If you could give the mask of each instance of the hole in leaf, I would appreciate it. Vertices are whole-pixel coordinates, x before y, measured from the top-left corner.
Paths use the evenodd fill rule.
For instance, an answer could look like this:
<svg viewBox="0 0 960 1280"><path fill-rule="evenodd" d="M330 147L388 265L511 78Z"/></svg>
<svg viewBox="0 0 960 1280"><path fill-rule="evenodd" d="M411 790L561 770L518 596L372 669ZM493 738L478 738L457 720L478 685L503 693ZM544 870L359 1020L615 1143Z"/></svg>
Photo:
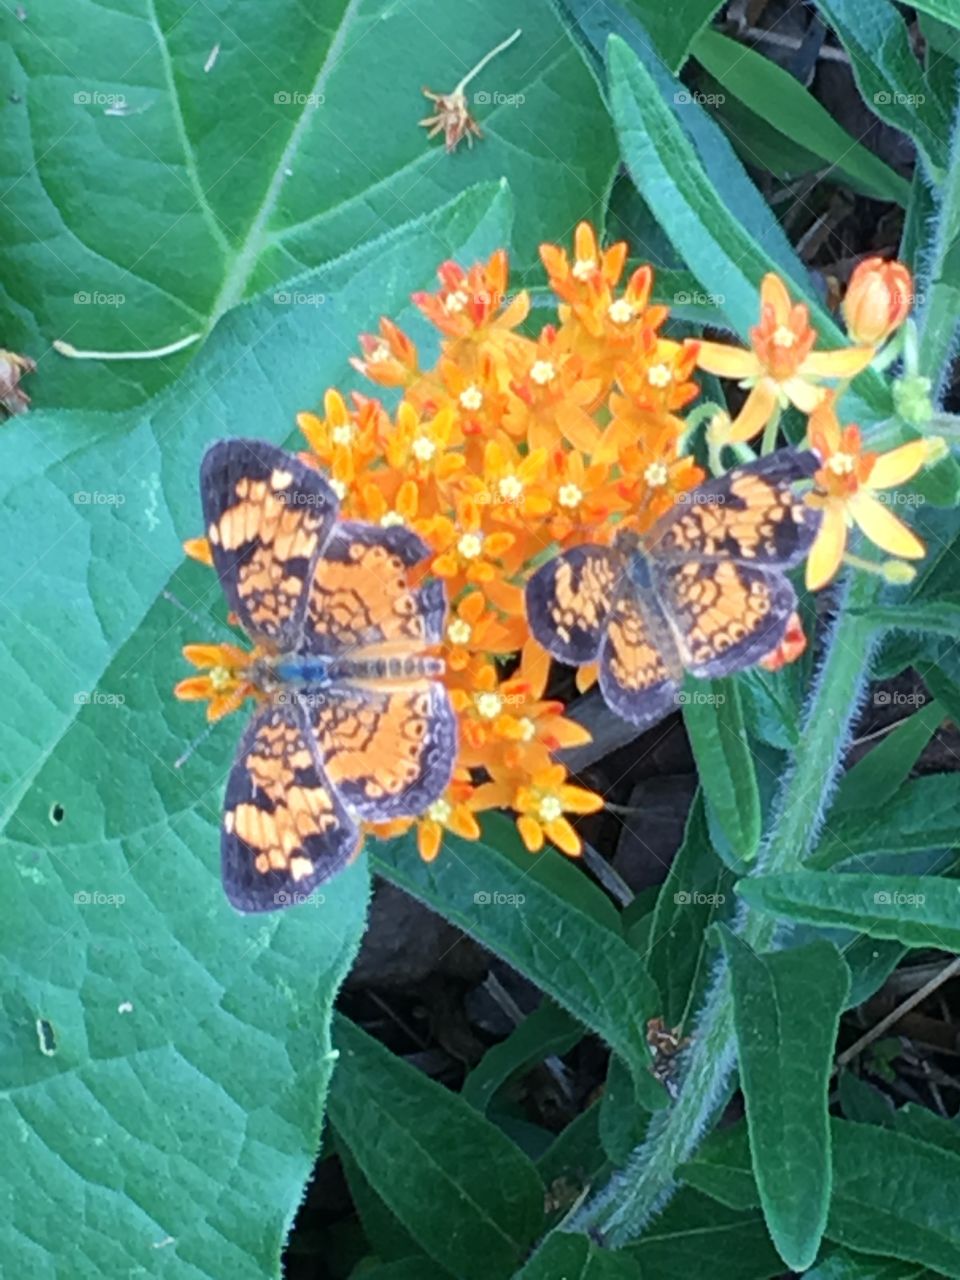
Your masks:
<svg viewBox="0 0 960 1280"><path fill-rule="evenodd" d="M50 807L49 820L55 825L59 825L65 819L65 811L63 807L60 803L55 803Z"/></svg>

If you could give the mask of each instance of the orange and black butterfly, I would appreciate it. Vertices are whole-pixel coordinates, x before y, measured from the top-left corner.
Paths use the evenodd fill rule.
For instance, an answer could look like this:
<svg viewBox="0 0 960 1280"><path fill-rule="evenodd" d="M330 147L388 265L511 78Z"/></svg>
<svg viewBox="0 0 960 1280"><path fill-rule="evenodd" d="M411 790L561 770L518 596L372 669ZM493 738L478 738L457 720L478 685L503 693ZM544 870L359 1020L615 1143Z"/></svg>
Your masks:
<svg viewBox="0 0 960 1280"><path fill-rule="evenodd" d="M440 797L449 782L456 753L456 721L445 689L437 678L443 665L428 651L442 639L446 608L445 589L439 581L412 587L408 572L428 555L427 545L410 529L338 520L339 500L322 474L291 454L260 440L229 439L212 444L202 460L200 482L206 532L227 604L257 647L249 676L261 702L239 743L226 787L221 842L223 883L230 902L244 912L270 910L298 901L342 868L360 847L360 823L417 815Z"/></svg>
<svg viewBox="0 0 960 1280"><path fill-rule="evenodd" d="M820 515L793 492L794 483L810 478L821 463L813 452L786 448L724 474L687 493L642 537L627 530L617 534L612 545L578 545L552 559L531 576L526 589L526 613L532 634L557 660L576 665L599 662L599 685L606 703L620 716L643 728L675 709L684 672L704 678L725 676L748 667L772 652L783 639L798 601L785 571L806 556L817 531Z"/></svg>

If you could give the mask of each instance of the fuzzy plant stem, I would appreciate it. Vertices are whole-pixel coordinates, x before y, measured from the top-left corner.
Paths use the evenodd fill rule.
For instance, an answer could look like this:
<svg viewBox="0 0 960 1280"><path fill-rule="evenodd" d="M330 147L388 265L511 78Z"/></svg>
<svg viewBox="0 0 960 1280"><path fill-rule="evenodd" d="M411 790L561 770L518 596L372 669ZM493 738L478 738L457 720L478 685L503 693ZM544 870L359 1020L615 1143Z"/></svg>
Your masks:
<svg viewBox="0 0 960 1280"><path fill-rule="evenodd" d="M697 1019L679 1094L670 1107L653 1118L645 1141L635 1150L627 1164L597 1196L563 1224L566 1231L589 1231L614 1249L635 1239L676 1190L678 1166L691 1158L724 1099L735 1062L733 1010L726 965L719 961L715 977ZM798 870L812 848L849 739L850 725L864 687L871 637L868 625L858 614L873 601L880 585L871 575L856 574L842 596L815 687L806 710L804 727L793 770L785 780L770 833L752 874ZM738 933L757 951L770 950L778 941L778 923L773 917L743 906L738 919Z"/></svg>

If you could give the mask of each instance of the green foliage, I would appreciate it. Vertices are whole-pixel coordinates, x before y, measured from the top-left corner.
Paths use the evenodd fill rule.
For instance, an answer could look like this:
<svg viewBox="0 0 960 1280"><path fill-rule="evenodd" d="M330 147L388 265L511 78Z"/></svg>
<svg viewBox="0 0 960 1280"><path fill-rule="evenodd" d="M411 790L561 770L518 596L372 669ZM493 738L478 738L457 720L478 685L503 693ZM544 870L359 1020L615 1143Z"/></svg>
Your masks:
<svg viewBox="0 0 960 1280"><path fill-rule="evenodd" d="M340 1163L355 1213L349 1222L293 1240L317 1272L342 1280L768 1279L792 1270L818 1280L926 1280L960 1275L958 1124L834 1066L843 1011L875 993L908 950L960 952L960 880L955 877L960 774L921 759L945 721L960 722L960 469L949 455L890 497L929 548L905 587L851 569L820 610L801 598L809 654L785 668L684 685L683 721L700 781L680 848L661 880L624 910L583 864L549 849L532 857L505 816L485 814L478 842L447 835L434 863L419 859L413 836L376 843L308 906L262 918L238 917L222 899L217 862L222 785L240 727L228 721L177 764L201 724L196 709L172 700L184 642L211 639L227 617L211 573L183 557L182 540L201 532L196 463L210 440L232 434L292 441L294 418L334 384L352 390L355 336L390 315L427 350L434 339L408 300L448 257L467 265L505 245L520 288L544 239L564 244L584 217L659 266L654 290L683 337L726 328L747 341L764 275L776 271L809 312L826 350L847 342L820 286L833 265L795 245L786 177L822 172L799 201L827 228L836 186L904 211L903 252L918 276L914 327L900 352L933 416L910 422L895 363L859 374L844 404L878 450L927 432L960 443L951 383L960 307L960 165L954 0L814 0L846 54L867 110L916 145L918 170L909 182L838 122L788 68L713 26L718 0L534 0L459 7L434 0L198 5L162 0L72 11L60 0L7 16L4 199L0 204L4 347L41 357L32 413L0 431L0 544L4 549L0 777L3 781L1 1118L4 1276L275 1279L324 1136L324 1169ZM447 1088L333 1008L364 931L372 872L471 936L543 994L542 1003ZM521 21L523 33L469 85L484 140L449 156L415 126L428 109L420 85L447 92ZM605 1064L561 1132L524 1110L529 1073L545 1061ZM183 350L147 360L69 360L49 348L58 338L82 349L141 352L183 342ZM925 702L867 684L914 668L932 696ZM872 1048L892 1080L895 1040ZM746 1120L717 1126L738 1091ZM708 111L698 84L728 97ZM869 746L851 766L854 732Z"/></svg>

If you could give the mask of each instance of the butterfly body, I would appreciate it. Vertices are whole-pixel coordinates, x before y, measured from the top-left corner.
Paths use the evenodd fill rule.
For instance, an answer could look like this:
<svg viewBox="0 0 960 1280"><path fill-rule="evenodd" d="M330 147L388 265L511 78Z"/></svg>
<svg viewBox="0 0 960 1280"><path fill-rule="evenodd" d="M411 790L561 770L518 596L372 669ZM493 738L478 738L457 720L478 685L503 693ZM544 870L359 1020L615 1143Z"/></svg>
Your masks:
<svg viewBox="0 0 960 1280"><path fill-rule="evenodd" d="M338 499L323 476L298 458L262 441L220 440L208 449L201 467L201 493L210 547L227 602L257 647L247 674L260 704L241 739L227 783L221 843L222 876L228 899L241 911L270 910L300 900L347 863L360 845L360 823L418 815L443 793L449 781L456 752L456 724L447 693L437 679L443 664L428 652L441 639L447 601L442 583L410 586L408 571L428 554L426 544L409 530L338 520Z"/></svg>
<svg viewBox="0 0 960 1280"><path fill-rule="evenodd" d="M600 690L613 711L640 726L651 724L674 708L685 671L702 679L724 676L752 665L779 645L796 606L796 597L785 571L805 555L815 535L819 516L793 493L793 483L811 477L819 462L812 453L788 449L737 468L689 493L645 535L621 531L610 546L586 544L572 548L542 566L526 584L526 612L533 635L556 659L575 664L598 662Z"/></svg>

